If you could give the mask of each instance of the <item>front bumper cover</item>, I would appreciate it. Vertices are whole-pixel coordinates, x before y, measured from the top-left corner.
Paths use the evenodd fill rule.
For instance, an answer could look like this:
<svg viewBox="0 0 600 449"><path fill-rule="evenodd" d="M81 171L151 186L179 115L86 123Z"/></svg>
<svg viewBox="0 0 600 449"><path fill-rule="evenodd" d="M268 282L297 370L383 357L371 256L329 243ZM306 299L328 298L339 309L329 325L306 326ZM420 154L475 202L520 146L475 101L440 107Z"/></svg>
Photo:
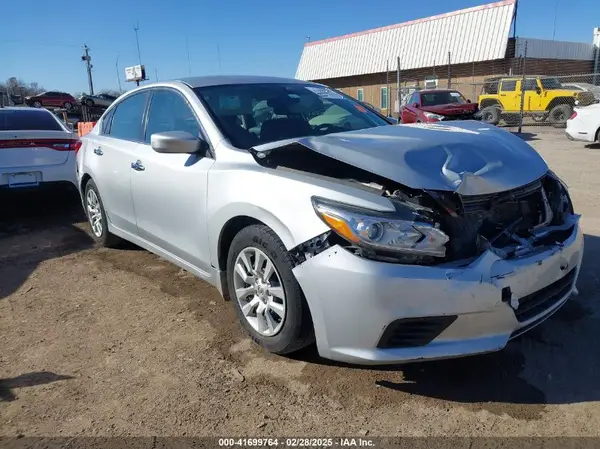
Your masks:
<svg viewBox="0 0 600 449"><path fill-rule="evenodd" d="M502 349L510 339L542 322L562 306L574 291L583 255L583 235L577 223L570 237L560 245L542 248L536 252L506 261L488 250L466 267L401 265L372 261L358 257L338 246L331 247L294 268L294 273L304 291L312 314L318 350L322 357L345 362L365 364L386 364L422 360L448 358L490 352ZM456 315L456 319L432 341L424 346L395 348L378 348L378 344L387 326L395 320L409 318L451 316ZM518 299L539 291L562 278L574 269L574 279L565 295L528 320L518 321L510 302L503 301L503 289L509 286L513 296L513 307Z"/></svg>

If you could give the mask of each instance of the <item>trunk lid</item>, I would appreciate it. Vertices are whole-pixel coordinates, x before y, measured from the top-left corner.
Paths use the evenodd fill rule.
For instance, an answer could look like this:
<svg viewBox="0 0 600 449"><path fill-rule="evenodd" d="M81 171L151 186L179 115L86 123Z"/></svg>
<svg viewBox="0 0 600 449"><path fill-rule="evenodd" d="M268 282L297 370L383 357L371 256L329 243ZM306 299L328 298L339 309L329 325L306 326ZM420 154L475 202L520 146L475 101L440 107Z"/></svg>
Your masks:
<svg viewBox="0 0 600 449"><path fill-rule="evenodd" d="M25 131L0 131L0 168L12 168L33 167L65 164L71 151L68 146L69 142L77 138L74 134L63 131L42 131L29 130Z"/></svg>
<svg viewBox="0 0 600 449"><path fill-rule="evenodd" d="M455 192L465 195L481 195L506 191L531 183L545 174L548 169L546 162L532 147L518 137L507 131L475 121L460 122L386 126L321 136L292 139L260 145L251 150L259 159L267 157L270 151L284 151L296 144L300 144L313 151L400 183L411 188Z"/></svg>

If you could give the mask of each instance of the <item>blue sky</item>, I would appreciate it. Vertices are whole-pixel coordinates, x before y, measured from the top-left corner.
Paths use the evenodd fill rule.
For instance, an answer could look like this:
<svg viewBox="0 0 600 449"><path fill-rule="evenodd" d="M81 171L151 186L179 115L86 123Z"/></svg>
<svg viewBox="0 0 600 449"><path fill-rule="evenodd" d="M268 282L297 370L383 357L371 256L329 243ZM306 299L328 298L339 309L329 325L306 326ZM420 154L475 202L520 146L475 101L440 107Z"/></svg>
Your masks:
<svg viewBox="0 0 600 449"><path fill-rule="evenodd" d="M356 0L219 0L62 0L20 0L17 13L3 17L0 33L0 81L14 75L27 81L37 81L46 88L72 92L87 91L87 77L84 64L80 59L83 43L91 48L95 89L117 88L117 62L123 88L133 87L124 81L124 66L138 64L134 27L138 22L142 61L151 80L187 76L189 72L186 44L188 40L192 74L262 74L293 77L307 36L315 40L424 17L487 3L483 0L449 0L378 2L360 2ZM600 26L600 0L558 0L556 40L591 42L593 26ZM556 0L519 0L517 36L552 39Z"/></svg>

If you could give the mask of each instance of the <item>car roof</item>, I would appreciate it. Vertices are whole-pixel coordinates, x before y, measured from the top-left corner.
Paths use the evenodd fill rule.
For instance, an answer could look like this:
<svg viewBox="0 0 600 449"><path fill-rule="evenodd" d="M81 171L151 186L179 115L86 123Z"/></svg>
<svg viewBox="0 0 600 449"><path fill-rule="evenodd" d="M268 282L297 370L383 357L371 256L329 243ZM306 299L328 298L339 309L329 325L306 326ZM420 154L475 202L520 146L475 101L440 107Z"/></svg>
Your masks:
<svg viewBox="0 0 600 449"><path fill-rule="evenodd" d="M186 84L192 88L212 86L236 84L269 84L284 83L288 84L292 83L305 84L317 84L309 82L291 78L247 75L216 75L214 76L206 76L182 78L175 80Z"/></svg>

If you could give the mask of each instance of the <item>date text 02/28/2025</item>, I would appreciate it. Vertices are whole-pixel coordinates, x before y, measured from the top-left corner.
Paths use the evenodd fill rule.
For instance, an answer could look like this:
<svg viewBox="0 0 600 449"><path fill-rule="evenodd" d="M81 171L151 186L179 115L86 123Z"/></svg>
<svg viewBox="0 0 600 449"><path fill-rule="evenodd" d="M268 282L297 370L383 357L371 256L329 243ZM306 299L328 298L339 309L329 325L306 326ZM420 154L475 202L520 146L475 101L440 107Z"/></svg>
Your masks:
<svg viewBox="0 0 600 449"><path fill-rule="evenodd" d="M300 448L304 447L309 448L347 447L375 447L375 440L364 438L220 438L218 442L219 447L239 447L243 448L250 447L296 447Z"/></svg>

